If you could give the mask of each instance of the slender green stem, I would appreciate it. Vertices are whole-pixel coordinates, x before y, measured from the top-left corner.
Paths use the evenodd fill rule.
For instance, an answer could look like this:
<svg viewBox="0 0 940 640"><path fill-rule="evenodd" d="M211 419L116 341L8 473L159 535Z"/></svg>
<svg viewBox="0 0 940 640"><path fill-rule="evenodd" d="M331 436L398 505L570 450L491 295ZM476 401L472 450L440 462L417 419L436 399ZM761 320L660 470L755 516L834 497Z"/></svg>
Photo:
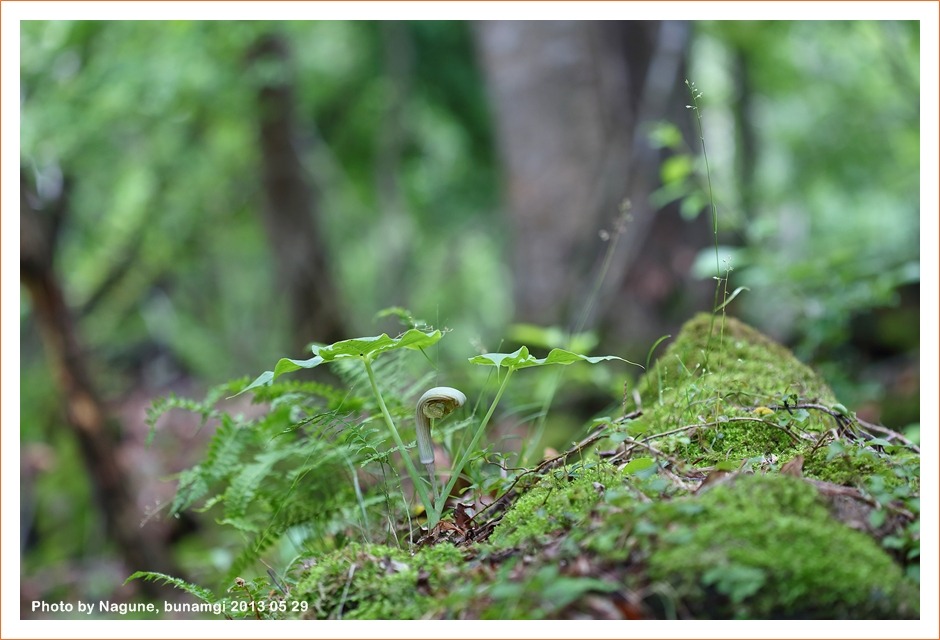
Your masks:
<svg viewBox="0 0 940 640"><path fill-rule="evenodd" d="M424 485L424 481L420 476L410 457L384 401L383 397L378 387L370 360L367 356L362 358L375 398L379 405L381 412L405 463L406 469L412 480L416 491L424 507L429 519L429 525L433 526L439 519L439 514L435 519L432 501Z"/></svg>
<svg viewBox="0 0 940 640"><path fill-rule="evenodd" d="M721 273L719 242L719 220L717 206L715 202L700 109L698 103L699 94L694 85L686 79L686 83L691 95L705 166L708 188L708 193L712 218L715 256L716 264L716 284L708 337L706 344L705 359L705 369L710 370L709 358L712 339L714 333L715 317L719 307L718 303L723 281L726 299L727 297L727 281L730 276L728 272L722 280ZM725 312L722 305L722 322L720 326L719 345L719 360L717 368L721 368L721 358L723 343L724 322ZM716 389L715 417L716 421L720 412L721 400L721 394Z"/></svg>
<svg viewBox="0 0 940 640"><path fill-rule="evenodd" d="M468 446L463 450L454 465L451 476L445 488L439 497L434 509L435 522L439 520L449 495L478 444L506 388L513 369L508 369L495 397Z"/></svg>

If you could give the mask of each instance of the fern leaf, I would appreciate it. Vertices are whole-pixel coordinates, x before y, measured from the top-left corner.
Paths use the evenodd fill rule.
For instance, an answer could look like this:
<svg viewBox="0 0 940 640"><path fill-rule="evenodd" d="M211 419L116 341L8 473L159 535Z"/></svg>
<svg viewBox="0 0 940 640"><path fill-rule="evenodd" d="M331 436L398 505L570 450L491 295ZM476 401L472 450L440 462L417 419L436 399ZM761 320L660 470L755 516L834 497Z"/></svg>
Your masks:
<svg viewBox="0 0 940 640"><path fill-rule="evenodd" d="M160 582L164 584L168 584L176 588L186 592L204 602L209 603L213 603L217 601L216 597L210 590L178 578L157 572L147 571L138 571L127 578L123 584L126 584L133 580L141 579L147 582Z"/></svg>

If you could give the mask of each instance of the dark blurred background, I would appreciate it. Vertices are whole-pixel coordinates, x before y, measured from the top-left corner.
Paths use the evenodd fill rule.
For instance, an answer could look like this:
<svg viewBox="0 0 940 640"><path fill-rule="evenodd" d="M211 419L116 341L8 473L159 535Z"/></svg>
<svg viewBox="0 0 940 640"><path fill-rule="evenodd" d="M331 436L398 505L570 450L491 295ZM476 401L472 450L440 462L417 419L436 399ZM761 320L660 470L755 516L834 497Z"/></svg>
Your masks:
<svg viewBox="0 0 940 640"><path fill-rule="evenodd" d="M301 357L307 344L395 330L375 313L393 304L451 332L439 350L440 367L458 367L480 349L562 346L581 333L581 345L643 363L653 342L714 302L716 259L707 177L686 78L696 83L718 219L719 266L731 289L748 286L727 309L788 345L826 376L843 402L866 418L912 433L919 423L919 25L915 22L30 22L21 28L21 599L128 598L144 585L119 586L136 568L177 571L188 553L222 567L230 559L210 541L187 551L187 521L169 521L155 510L173 494L172 475L201 456L199 423L176 419L147 448L144 412L154 398L171 392L199 397L212 384L262 372L282 356ZM594 384L616 395L625 383L620 370Z"/></svg>

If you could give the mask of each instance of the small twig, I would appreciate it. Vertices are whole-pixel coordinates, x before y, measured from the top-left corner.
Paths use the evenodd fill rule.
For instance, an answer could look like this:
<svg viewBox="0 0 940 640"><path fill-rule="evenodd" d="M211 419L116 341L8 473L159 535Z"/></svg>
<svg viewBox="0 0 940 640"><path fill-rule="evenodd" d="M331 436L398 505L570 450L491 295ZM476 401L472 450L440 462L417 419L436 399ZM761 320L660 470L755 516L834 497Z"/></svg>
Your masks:
<svg viewBox="0 0 940 640"><path fill-rule="evenodd" d="M487 454L482 455L482 460L487 464L491 464L499 468L503 471L508 471L531 472L532 470L527 467L511 467L503 465L501 462L497 461L491 460Z"/></svg>
<svg viewBox="0 0 940 640"><path fill-rule="evenodd" d="M856 417L856 420L867 429L879 432L885 434L890 439L896 439L901 441L906 446L910 448L915 452L919 454L920 452L919 446L903 435L888 428L881 425L876 425L860 419Z"/></svg>
<svg viewBox="0 0 940 640"><path fill-rule="evenodd" d="M834 418L837 423L840 427L850 426L853 420L861 427L859 431L870 440L875 438L865 430L874 431L887 435L889 439L897 439L903 444L919 454L920 452L919 446L901 434L881 425L877 425L858 418L857 415L848 416L830 407L815 403L802 403L794 405L789 405L789 409L811 409L820 411ZM769 407L775 409L780 409L784 407Z"/></svg>
<svg viewBox="0 0 940 640"><path fill-rule="evenodd" d="M827 435L832 435L834 440L838 440L838 435L835 431L835 429L830 429L821 434L815 445L814 445L809 454L809 457L812 457L816 452L827 440Z"/></svg>
<svg viewBox="0 0 940 640"><path fill-rule="evenodd" d="M638 409L632 412L628 413L613 421L614 424L620 424L627 421L635 419L643 415L642 409L639 403L639 398L635 395L635 400L637 404Z"/></svg>

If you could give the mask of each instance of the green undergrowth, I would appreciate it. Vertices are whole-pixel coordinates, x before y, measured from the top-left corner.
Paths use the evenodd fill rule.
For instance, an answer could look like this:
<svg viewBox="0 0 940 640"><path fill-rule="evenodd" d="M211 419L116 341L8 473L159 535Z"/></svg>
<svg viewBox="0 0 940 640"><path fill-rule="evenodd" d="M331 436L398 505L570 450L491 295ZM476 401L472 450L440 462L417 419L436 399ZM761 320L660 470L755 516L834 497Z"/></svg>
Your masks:
<svg viewBox="0 0 940 640"><path fill-rule="evenodd" d="M449 618L690 617L699 618L917 618L919 586L878 540L837 520L819 491L805 479L779 474L782 465L799 454L805 457L804 475L864 490L870 495L880 486L882 501L913 496L917 486L916 458L882 453L837 434L840 424L827 412L797 407L811 404L829 409L840 406L823 380L781 346L738 320L702 315L691 320L640 384L644 415L612 430L611 442L627 444L638 441L655 445L609 463L585 452L573 463L550 470L518 495L487 541L457 549L445 542L409 555L400 551L368 552L377 562L355 572L366 552L360 547L338 551L298 584L322 617L342 617ZM728 480L696 492L695 474L719 468L739 473Z"/></svg>
<svg viewBox="0 0 940 640"><path fill-rule="evenodd" d="M916 618L919 614L919 457L914 447L868 434L850 411L840 405L823 380L781 346L736 319L700 315L688 323L639 384L642 414L632 419L601 421L598 442L521 475L505 502L508 507L484 512L471 522L445 519L418 545L417 520L407 520L402 537L369 538L370 532L387 524L371 515L367 496L351 502L348 515L362 512L358 529L308 517L300 522L282 516L272 495L262 502L242 485L267 487L297 461L268 460L265 445L290 436L302 444L302 475L285 478L292 504L305 504L322 473L340 473L344 461L290 427L299 416L283 417L281 407L249 429L233 431L254 453L256 472L238 475L219 497L228 519L255 536L249 550L259 557L273 534L304 540L301 550L284 573L285 600L294 607L276 616L327 619L695 618ZM208 492L222 449L180 488ZM272 598L259 586L255 598ZM252 504L264 507L254 521ZM264 585L263 571L250 584Z"/></svg>

